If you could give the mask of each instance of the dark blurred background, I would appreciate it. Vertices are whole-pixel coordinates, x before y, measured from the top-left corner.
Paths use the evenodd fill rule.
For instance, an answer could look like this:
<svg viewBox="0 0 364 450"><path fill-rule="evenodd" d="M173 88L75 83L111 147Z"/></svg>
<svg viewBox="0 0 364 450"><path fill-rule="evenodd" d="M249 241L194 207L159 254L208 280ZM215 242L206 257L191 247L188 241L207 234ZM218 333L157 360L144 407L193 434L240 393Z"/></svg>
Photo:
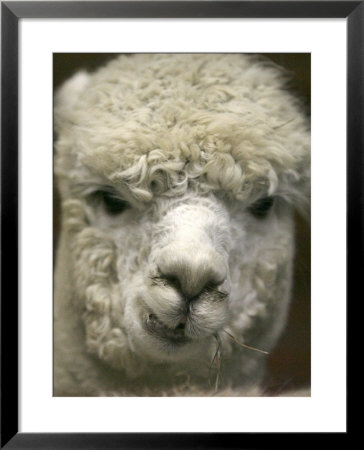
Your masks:
<svg viewBox="0 0 364 450"><path fill-rule="evenodd" d="M265 384L267 393L272 395L279 394L282 390L293 389L310 386L311 376L311 281L310 277L311 261L311 241L310 224L296 214L296 251L292 300L287 326L274 352L269 355L267 373ZM289 71L292 77L289 87L296 95L300 97L308 115L310 114L311 76L311 59L309 53L266 53L261 55L272 60ZM53 58L53 70L54 90L74 73L81 69L93 71L114 57L115 53L54 53ZM60 209L58 192L54 182L54 203L53 207L54 225L54 255L56 255L60 226Z"/></svg>

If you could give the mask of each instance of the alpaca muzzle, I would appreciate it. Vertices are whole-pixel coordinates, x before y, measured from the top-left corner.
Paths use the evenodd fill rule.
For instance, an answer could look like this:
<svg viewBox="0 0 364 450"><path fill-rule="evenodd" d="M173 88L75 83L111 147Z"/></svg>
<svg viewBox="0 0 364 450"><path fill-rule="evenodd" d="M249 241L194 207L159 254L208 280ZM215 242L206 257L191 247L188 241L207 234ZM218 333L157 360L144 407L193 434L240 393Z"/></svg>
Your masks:
<svg viewBox="0 0 364 450"><path fill-rule="evenodd" d="M146 303L150 310L146 323L148 331L167 339L183 343L185 338L197 339L211 335L223 326L227 315L227 301L229 294L227 286L228 282L227 264L222 256L210 246L204 245L199 246L185 245L180 242L173 242L161 251L155 261L158 275L151 277L150 297Z"/></svg>

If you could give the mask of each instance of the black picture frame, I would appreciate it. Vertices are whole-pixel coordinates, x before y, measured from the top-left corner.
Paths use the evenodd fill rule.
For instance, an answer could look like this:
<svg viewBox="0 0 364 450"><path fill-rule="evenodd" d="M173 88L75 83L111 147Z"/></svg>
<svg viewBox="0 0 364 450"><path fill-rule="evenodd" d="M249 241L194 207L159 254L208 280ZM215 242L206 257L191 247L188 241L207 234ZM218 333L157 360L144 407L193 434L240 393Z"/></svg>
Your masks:
<svg viewBox="0 0 364 450"><path fill-rule="evenodd" d="M1 448L18 449L94 449L98 448L109 449L169 448L173 449L192 448L255 448L271 444L279 436L283 445L297 443L297 433L286 434L274 433L138 433L18 433L18 426L18 271L18 219L18 84L19 20L25 18L236 18L345 18L347 22L347 278L347 300L357 298L363 272L363 203L364 91L364 1L358 1L261 1L185 1L65 2L10 2L1 3L2 22L1 27L2 100L1 135ZM347 437L351 430L348 423L347 433L336 433L337 442ZM315 433L315 443L319 445L321 437L327 442L327 435ZM310 438L309 432L299 436L302 445Z"/></svg>

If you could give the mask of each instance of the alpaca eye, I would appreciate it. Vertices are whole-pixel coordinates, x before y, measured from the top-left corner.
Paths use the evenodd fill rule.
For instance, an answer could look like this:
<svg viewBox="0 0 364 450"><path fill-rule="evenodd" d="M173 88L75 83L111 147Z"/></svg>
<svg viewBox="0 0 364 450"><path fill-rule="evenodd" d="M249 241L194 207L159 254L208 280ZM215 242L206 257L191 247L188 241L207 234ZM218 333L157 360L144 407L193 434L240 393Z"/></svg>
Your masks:
<svg viewBox="0 0 364 450"><path fill-rule="evenodd" d="M105 191L100 191L96 194L102 202L105 209L108 214L112 215L116 215L121 213L126 209L129 207L128 203L125 201L119 198L112 193Z"/></svg>
<svg viewBox="0 0 364 450"><path fill-rule="evenodd" d="M260 199L250 206L249 209L250 213L255 217L259 219L265 218L273 205L274 201L274 197L266 197L261 199Z"/></svg>

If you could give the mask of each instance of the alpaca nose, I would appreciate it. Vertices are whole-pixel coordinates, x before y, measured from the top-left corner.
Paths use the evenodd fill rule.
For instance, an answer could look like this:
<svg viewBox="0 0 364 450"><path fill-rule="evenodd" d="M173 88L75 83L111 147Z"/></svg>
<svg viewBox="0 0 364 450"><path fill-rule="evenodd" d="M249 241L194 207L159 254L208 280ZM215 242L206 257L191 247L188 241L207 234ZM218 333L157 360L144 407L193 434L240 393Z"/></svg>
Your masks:
<svg viewBox="0 0 364 450"><path fill-rule="evenodd" d="M162 277L176 286L183 294L189 300L199 295L206 286L216 286L223 283L227 274L223 258L219 253L209 248L202 249L197 247L180 247L177 245L171 245L163 250L157 263Z"/></svg>

